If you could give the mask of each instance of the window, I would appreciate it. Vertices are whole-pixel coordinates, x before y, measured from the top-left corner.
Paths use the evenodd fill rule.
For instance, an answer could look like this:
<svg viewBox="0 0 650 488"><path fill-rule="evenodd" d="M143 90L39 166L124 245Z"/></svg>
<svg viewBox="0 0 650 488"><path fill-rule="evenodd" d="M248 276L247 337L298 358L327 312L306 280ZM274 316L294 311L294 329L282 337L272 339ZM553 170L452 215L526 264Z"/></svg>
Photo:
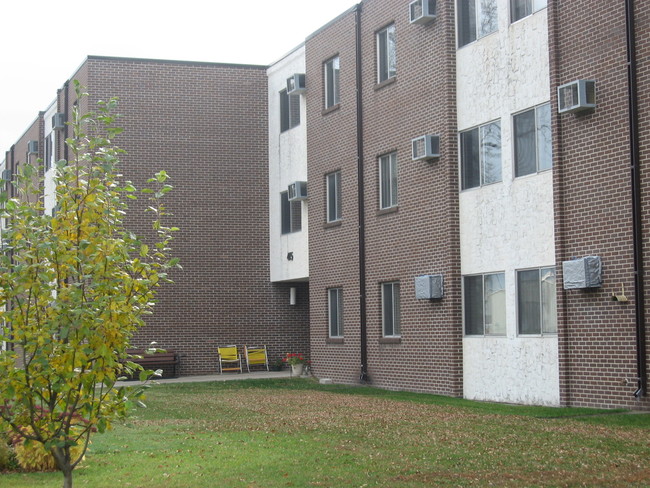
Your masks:
<svg viewBox="0 0 650 488"><path fill-rule="evenodd" d="M335 57L325 63L324 75L325 99L325 108L327 109L340 103L339 86L339 57Z"/></svg>
<svg viewBox="0 0 650 488"><path fill-rule="evenodd" d="M45 137L45 143L44 166L44 171L47 172L52 166L53 153L52 134Z"/></svg>
<svg viewBox="0 0 650 488"><path fill-rule="evenodd" d="M505 335L506 331L505 314L505 277L504 273L489 274L469 276L463 276L464 312L465 335Z"/></svg>
<svg viewBox="0 0 650 488"><path fill-rule="evenodd" d="M386 337L398 337L401 335L400 324L400 287L399 282L383 283L382 286L382 314L383 336Z"/></svg>
<svg viewBox="0 0 650 488"><path fill-rule="evenodd" d="M378 78L379 83L383 82L395 76L396 76L396 55L395 32L395 25L391 25L377 33L377 56Z"/></svg>
<svg viewBox="0 0 650 488"><path fill-rule="evenodd" d="M499 122L494 122L460 133L461 167L461 173L462 182L461 186L463 190L501 181L502 177L501 166L501 131Z"/></svg>
<svg viewBox="0 0 650 488"><path fill-rule="evenodd" d="M397 206L397 160L396 153L389 154L379 158L380 186L380 208L383 209L389 208Z"/></svg>
<svg viewBox="0 0 650 488"><path fill-rule="evenodd" d="M286 89L280 92L280 106L281 128L281 132L288 130L300 124L300 95L289 95Z"/></svg>
<svg viewBox="0 0 650 488"><path fill-rule="evenodd" d="M338 337L343 337L343 320L342 316L343 308L343 292L342 288L333 288L328 290L328 306L329 336L333 338Z"/></svg>
<svg viewBox="0 0 650 488"><path fill-rule="evenodd" d="M532 334L557 333L556 290L556 275L554 267L517 271L518 330L521 335Z"/></svg>
<svg viewBox="0 0 650 488"><path fill-rule="evenodd" d="M342 215L341 208L341 172L337 171L326 176L327 206L327 222L335 222L341 220Z"/></svg>
<svg viewBox="0 0 650 488"><path fill-rule="evenodd" d="M496 0L457 0L458 34L458 47L461 47L482 37L496 31L498 27L497 22L497 4Z"/></svg>
<svg viewBox="0 0 650 488"><path fill-rule="evenodd" d="M511 22L514 22L542 9L547 7L547 0L511 0L510 4L511 12Z"/></svg>
<svg viewBox="0 0 650 488"><path fill-rule="evenodd" d="M545 104L514 116L513 121L515 151L515 177L522 176L552 168L551 119L551 113L550 104Z"/></svg>
<svg viewBox="0 0 650 488"><path fill-rule="evenodd" d="M289 201L287 191L280 193L281 201L281 233L286 234L299 231L301 230L301 209L302 211L301 201Z"/></svg>

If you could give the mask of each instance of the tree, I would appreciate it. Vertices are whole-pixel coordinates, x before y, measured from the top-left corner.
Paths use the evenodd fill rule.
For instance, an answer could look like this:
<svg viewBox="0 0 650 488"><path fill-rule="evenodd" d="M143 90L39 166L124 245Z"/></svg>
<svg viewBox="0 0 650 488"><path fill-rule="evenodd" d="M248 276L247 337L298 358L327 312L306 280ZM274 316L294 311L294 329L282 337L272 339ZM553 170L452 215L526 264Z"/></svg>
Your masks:
<svg viewBox="0 0 650 488"><path fill-rule="evenodd" d="M66 141L72 158L56 163L56 207L51 216L44 212L42 183L38 169L26 164L15 178L17 197L0 196L7 227L2 233L4 252L0 258L0 316L5 325L1 339L14 345L13 350L0 353L0 418L27 441L41 443L53 454L57 466L64 476L64 487L72 487L72 473L86 451L92 431L105 432L114 420L126 415L130 406L141 398L142 389L116 387L116 381L137 366L128 361L127 347L134 332L144 324L142 316L151 313L157 288L169 280L167 273L179 260L169 257L169 245L175 228L164 226L162 220L166 213L160 199L171 189L164 170L148 181L152 187L138 192L131 182L122 182L117 168L121 151L111 140L122 131L116 127L115 99L98 103L97 112L82 114L75 108L70 124L74 135ZM152 200L146 210L152 213L151 247L124 226L127 198L134 200L139 192ZM77 97L87 97L76 81Z"/></svg>

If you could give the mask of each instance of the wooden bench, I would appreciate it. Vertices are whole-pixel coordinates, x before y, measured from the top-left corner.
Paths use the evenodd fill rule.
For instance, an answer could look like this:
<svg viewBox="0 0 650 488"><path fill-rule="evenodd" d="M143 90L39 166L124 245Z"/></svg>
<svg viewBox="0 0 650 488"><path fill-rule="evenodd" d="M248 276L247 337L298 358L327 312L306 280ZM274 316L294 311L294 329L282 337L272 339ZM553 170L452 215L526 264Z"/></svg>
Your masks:
<svg viewBox="0 0 650 488"><path fill-rule="evenodd" d="M141 356L139 357L131 357L129 360L144 367L145 369L150 370L163 369L163 378L170 376L165 374L167 371L171 371L171 377L178 377L178 368L180 361L176 352L172 350L166 350L163 352L147 353L145 349L128 349L127 353L132 356Z"/></svg>

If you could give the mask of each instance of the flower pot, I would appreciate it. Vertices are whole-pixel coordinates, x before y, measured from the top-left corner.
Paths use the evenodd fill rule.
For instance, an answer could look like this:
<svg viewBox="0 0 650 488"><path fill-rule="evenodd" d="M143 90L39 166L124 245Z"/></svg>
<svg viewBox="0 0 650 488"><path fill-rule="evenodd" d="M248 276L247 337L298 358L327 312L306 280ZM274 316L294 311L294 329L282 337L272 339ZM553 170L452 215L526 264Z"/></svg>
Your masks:
<svg viewBox="0 0 650 488"><path fill-rule="evenodd" d="M300 363L302 364L295 364L291 365L292 371L292 376L300 376L303 374L304 364Z"/></svg>

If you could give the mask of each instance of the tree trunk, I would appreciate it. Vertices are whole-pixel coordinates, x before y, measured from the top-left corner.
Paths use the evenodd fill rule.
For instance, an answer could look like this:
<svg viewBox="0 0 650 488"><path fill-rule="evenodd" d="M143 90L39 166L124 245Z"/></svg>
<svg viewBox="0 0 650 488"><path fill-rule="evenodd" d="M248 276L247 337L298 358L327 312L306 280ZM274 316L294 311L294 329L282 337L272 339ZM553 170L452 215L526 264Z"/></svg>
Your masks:
<svg viewBox="0 0 650 488"><path fill-rule="evenodd" d="M63 484L63 488L72 488L73 486L72 469L70 469L65 472L63 472L64 480Z"/></svg>

